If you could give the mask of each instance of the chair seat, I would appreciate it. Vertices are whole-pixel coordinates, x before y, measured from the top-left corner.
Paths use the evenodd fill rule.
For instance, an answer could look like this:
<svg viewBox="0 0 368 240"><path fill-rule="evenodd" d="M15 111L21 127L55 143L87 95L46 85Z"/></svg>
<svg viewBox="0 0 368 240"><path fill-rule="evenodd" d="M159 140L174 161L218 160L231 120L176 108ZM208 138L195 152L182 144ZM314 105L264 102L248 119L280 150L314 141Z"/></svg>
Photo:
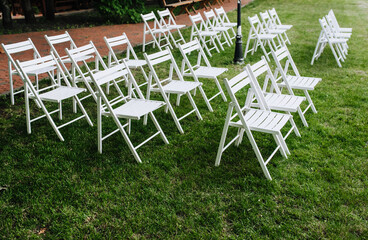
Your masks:
<svg viewBox="0 0 368 240"><path fill-rule="evenodd" d="M55 102L59 102L66 99L70 98L77 95L82 92L87 91L83 88L82 88L61 86L53 90L43 93L39 94L39 96L41 99L42 100ZM30 98L36 98L32 95L30 95Z"/></svg>
<svg viewBox="0 0 368 240"><path fill-rule="evenodd" d="M262 39L268 40L271 39L275 38L277 35L273 34L258 34L259 38Z"/></svg>
<svg viewBox="0 0 368 240"><path fill-rule="evenodd" d="M305 100L305 97L296 96L292 95L281 94L271 93L266 93L265 95L265 99L269 107L274 110L285 111L292 112L296 112L301 103Z"/></svg>
<svg viewBox="0 0 368 240"><path fill-rule="evenodd" d="M216 31L201 31L200 30L199 35L204 36L214 36L218 34L218 32Z"/></svg>
<svg viewBox="0 0 368 240"><path fill-rule="evenodd" d="M85 56L82 56L75 58L76 63L77 62L85 60L87 60L94 57L95 56L89 55ZM70 63L72 62L70 58L68 56L64 56L62 58L61 56L61 60L64 62L62 63Z"/></svg>
<svg viewBox="0 0 368 240"><path fill-rule="evenodd" d="M292 28L294 26L292 25L277 25L276 28L279 29L283 29L288 30Z"/></svg>
<svg viewBox="0 0 368 240"><path fill-rule="evenodd" d="M120 106L113 110L114 113L119 117L124 118L139 119L143 116L149 113L154 111L159 108L165 105L165 103L160 101L147 100L143 99L131 99L131 100L124 104L125 105ZM109 111L102 114L106 115L110 115Z"/></svg>
<svg viewBox="0 0 368 240"><path fill-rule="evenodd" d="M143 66L147 64L148 63L144 60L140 60L130 59L126 61L127 64L129 68L135 68Z"/></svg>
<svg viewBox="0 0 368 240"><path fill-rule="evenodd" d="M37 75L45 73L52 71L56 69L56 66L48 66L50 67L41 68L34 70L26 70L27 75Z"/></svg>
<svg viewBox="0 0 368 240"><path fill-rule="evenodd" d="M341 32L350 33L352 32L352 28L339 28L339 29Z"/></svg>
<svg viewBox="0 0 368 240"><path fill-rule="evenodd" d="M334 38L330 38L327 40L326 38L326 41L328 41L334 44L339 43L346 43L348 39L344 38L346 39Z"/></svg>
<svg viewBox="0 0 368 240"><path fill-rule="evenodd" d="M215 31L217 31L221 32L226 31L230 29L230 27L224 27L226 26L222 27L215 27L211 28Z"/></svg>
<svg viewBox="0 0 368 240"><path fill-rule="evenodd" d="M186 81L172 80L167 84L163 86L163 91L164 89L165 93L184 94L188 92L193 90L199 86L203 84L199 82Z"/></svg>
<svg viewBox="0 0 368 240"><path fill-rule="evenodd" d="M194 70L194 73L197 77L202 78L212 78L216 77L220 75L228 70L227 68L207 67L204 67L200 66L200 67Z"/></svg>
<svg viewBox="0 0 368 240"><path fill-rule="evenodd" d="M269 29L269 33L272 34L282 34L286 32L288 30L286 29Z"/></svg>
<svg viewBox="0 0 368 240"><path fill-rule="evenodd" d="M341 32L339 33L335 33L336 37L341 38L350 38L351 37L351 33L345 33Z"/></svg>
<svg viewBox="0 0 368 240"><path fill-rule="evenodd" d="M161 29L152 29L152 33L155 34L162 33L166 33L171 30L167 28L163 28Z"/></svg>
<svg viewBox="0 0 368 240"><path fill-rule="evenodd" d="M233 23L229 22L231 23L223 23L222 25L225 27L230 27L230 28L238 26L237 25L237 23Z"/></svg>
<svg viewBox="0 0 368 240"><path fill-rule="evenodd" d="M305 77L299 76L295 76L287 75L287 80L291 88L305 90L314 90L314 87L322 80L321 78ZM279 86L286 87L286 85L283 81Z"/></svg>
<svg viewBox="0 0 368 240"><path fill-rule="evenodd" d="M268 111L255 109L250 109L244 116L244 118L250 130L269 133L278 133L284 126L288 121L290 119L291 115L287 115L285 114ZM231 123L231 125L239 127L243 127L243 126L240 120L235 123Z"/></svg>
<svg viewBox="0 0 368 240"><path fill-rule="evenodd" d="M176 29L180 29L186 27L186 25L166 25L167 28L171 30Z"/></svg>

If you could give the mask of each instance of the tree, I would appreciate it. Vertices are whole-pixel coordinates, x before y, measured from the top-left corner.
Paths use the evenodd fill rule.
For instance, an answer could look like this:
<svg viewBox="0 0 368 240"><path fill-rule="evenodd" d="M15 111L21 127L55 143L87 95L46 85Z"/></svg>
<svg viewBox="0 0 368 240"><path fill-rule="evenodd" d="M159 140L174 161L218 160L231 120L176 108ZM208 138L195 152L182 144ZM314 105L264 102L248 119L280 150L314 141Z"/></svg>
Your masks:
<svg viewBox="0 0 368 240"><path fill-rule="evenodd" d="M9 29L12 28L11 8L10 0L0 0L0 9L2 13L3 20L3 25L5 29Z"/></svg>
<svg viewBox="0 0 368 240"><path fill-rule="evenodd" d="M46 19L50 20L54 20L55 18L55 7L54 0L45 0L45 4L46 12L45 11L44 15L46 18Z"/></svg>
<svg viewBox="0 0 368 240"><path fill-rule="evenodd" d="M29 0L21 0L21 3L22 7L26 22L29 23L35 23L36 21L32 7L31 1Z"/></svg>

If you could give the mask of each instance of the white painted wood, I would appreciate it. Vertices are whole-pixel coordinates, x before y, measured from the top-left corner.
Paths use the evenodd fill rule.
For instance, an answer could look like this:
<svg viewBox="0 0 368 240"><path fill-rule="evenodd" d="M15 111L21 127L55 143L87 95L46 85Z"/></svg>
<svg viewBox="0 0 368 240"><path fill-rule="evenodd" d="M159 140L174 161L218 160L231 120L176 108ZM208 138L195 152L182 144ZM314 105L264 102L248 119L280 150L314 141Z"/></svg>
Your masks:
<svg viewBox="0 0 368 240"><path fill-rule="evenodd" d="M160 20L159 22L163 28L168 29L170 30L169 35L169 36L177 48L177 44L180 43L185 44L186 42L180 30L181 29L187 26L185 25L179 25L175 22L174 18L168 9L166 8L167 9L160 11L161 10L157 10L157 12L160 18ZM179 36L178 39L175 39L174 35L171 33L176 30Z"/></svg>

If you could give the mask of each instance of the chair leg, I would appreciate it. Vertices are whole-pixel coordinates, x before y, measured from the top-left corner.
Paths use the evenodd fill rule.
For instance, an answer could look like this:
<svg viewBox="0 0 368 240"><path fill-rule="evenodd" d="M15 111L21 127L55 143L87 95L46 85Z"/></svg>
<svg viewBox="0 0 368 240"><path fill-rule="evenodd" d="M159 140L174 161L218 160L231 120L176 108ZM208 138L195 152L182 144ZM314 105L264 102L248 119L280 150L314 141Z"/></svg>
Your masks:
<svg viewBox="0 0 368 240"><path fill-rule="evenodd" d="M159 124L153 113L152 112L150 113L149 114L156 128L160 133L161 138L162 138L165 143L165 144L169 144L169 143L166 137Z"/></svg>
<svg viewBox="0 0 368 240"><path fill-rule="evenodd" d="M303 113L300 107L298 107L297 110L300 117L304 126L307 127L309 126Z"/></svg>
<svg viewBox="0 0 368 240"><path fill-rule="evenodd" d="M98 149L99 153L102 153L102 122L101 105L101 98L99 95L97 98L97 129Z"/></svg>
<svg viewBox="0 0 368 240"><path fill-rule="evenodd" d="M311 106L313 112L316 113L317 113L317 111L313 102L309 94L308 90L303 90L304 93L307 99L307 100Z"/></svg>
<svg viewBox="0 0 368 240"><path fill-rule="evenodd" d="M273 134L274 139L276 143L279 148L279 150L282 156L287 159L288 157L283 145L282 146L281 140L280 140L278 135L277 134Z"/></svg>
<svg viewBox="0 0 368 240"><path fill-rule="evenodd" d="M279 138L280 142L282 145L284 149L287 154L290 154L290 152L284 139L280 131L277 136Z"/></svg>
<svg viewBox="0 0 368 240"><path fill-rule="evenodd" d="M221 86L216 76L215 78L215 83L217 87L220 92L224 102L227 102L227 99Z"/></svg>
<svg viewBox="0 0 368 240"><path fill-rule="evenodd" d="M220 165L221 157L222 155L225 142L228 130L231 117L232 112L233 110L233 106L230 104L228 108L228 109L224 126L220 142L216 158L215 165L215 166L219 166Z"/></svg>
<svg viewBox="0 0 368 240"><path fill-rule="evenodd" d="M210 112L213 112L213 109L202 87L203 86L200 86L198 87L201 94L203 98L204 99L207 106Z"/></svg>
<svg viewBox="0 0 368 240"><path fill-rule="evenodd" d="M24 84L24 92L25 104L26 116L26 120L27 130L28 134L31 134L31 127L30 110L28 94L28 89L27 84Z"/></svg>
<svg viewBox="0 0 368 240"><path fill-rule="evenodd" d="M329 45L334 56L339 67L342 67L341 62L340 64L339 57L337 55L333 46L333 44L329 43Z"/></svg>
<svg viewBox="0 0 368 240"><path fill-rule="evenodd" d="M203 119L193 99L190 93L191 92L188 92L186 93L188 97L191 104L195 110L197 116L199 120L202 120Z"/></svg>

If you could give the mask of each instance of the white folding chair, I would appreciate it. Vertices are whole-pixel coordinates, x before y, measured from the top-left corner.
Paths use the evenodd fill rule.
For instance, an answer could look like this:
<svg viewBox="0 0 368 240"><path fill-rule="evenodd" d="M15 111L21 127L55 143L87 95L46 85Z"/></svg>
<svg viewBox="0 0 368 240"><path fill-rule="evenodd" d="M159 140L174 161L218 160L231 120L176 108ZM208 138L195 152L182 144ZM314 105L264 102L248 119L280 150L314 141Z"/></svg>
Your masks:
<svg viewBox="0 0 368 240"><path fill-rule="evenodd" d="M257 15L252 16L254 17L248 17L248 20L251 26L248 37L246 48L244 55L245 59L249 51L253 55L255 51L257 51L258 45L262 49L267 60L267 61L271 61L270 60L268 55L272 53L271 52L272 50L276 50L282 47L283 46L280 42L277 46L274 40L278 38L276 34L267 34L263 28L261 23ZM270 49L268 53L265 48L265 47L267 44ZM250 49L250 41L253 40L253 45Z"/></svg>
<svg viewBox="0 0 368 240"><path fill-rule="evenodd" d="M217 15L217 17L221 25L222 26L226 27L230 27L231 30L233 34L233 37L231 37L231 40L235 38L236 36L236 31L233 29L237 27L237 23L231 22L230 21L223 7L219 7L221 8L215 8L215 11Z"/></svg>
<svg viewBox="0 0 368 240"><path fill-rule="evenodd" d="M347 43L350 38L352 34L353 33L341 32L339 29L335 24L331 16L329 14L325 16L325 18L326 20L330 30L331 31L334 38L341 39L345 39L348 41L345 43L341 44L341 49L346 57L347 54L348 56L348 48L349 48Z"/></svg>
<svg viewBox="0 0 368 240"><path fill-rule="evenodd" d="M310 107L314 113L318 113L308 91L314 90L315 86L322 80L321 78L307 77L300 76L300 74L292 58L290 53L286 47L283 48L272 53L273 58L276 63L276 69L274 73L274 77L279 87L287 89L288 93L294 95L293 89L295 89L303 91L304 95L309 103L302 113L304 114ZM292 75L288 74L289 67L291 64L291 69L294 74Z"/></svg>
<svg viewBox="0 0 368 240"><path fill-rule="evenodd" d="M27 131L30 135L31 131L31 123L42 118L46 117L61 141L65 141L59 130L63 127L68 125L80 119L85 118L91 127L93 125L88 115L78 97L79 94L85 91L85 89L81 88L72 87L52 52L50 55L32 60L21 62L16 59L16 65L20 72L20 76L24 82L25 91L24 89L25 97L26 117ZM82 112L82 115L61 125L57 126L51 116L54 113L59 113L59 119L62 120L62 100L73 98L77 103ZM36 89L29 78L28 73L30 71L45 71L43 70L56 67L58 71L58 78L53 80L51 85L42 88ZM29 101L31 99L35 100L37 106L41 108L44 114L35 118L31 119L30 110L31 112ZM58 104L58 109L49 112L44 103L45 102L53 102ZM62 85L62 80L63 82L66 85Z"/></svg>
<svg viewBox="0 0 368 240"><path fill-rule="evenodd" d="M134 157L138 163L142 162L136 150L159 134L166 144L169 143L154 115L153 112L166 104L160 101L145 100L140 90L124 59L123 59L122 63L114 66L108 69L97 72L89 71L89 74L97 90L97 115L98 137L98 151L102 154L102 142L109 137L118 132L121 133ZM157 130L157 132L152 135L138 145L134 146L129 137L128 133L130 133L130 120L140 120L142 116L146 116L146 114L150 116ZM129 81L129 88L126 95L121 94L108 98L103 89L103 85L110 83L115 84L121 77L125 81ZM102 121L102 116L111 117L117 126L117 129L103 136ZM132 84L138 96L136 99L132 94L132 90L131 88ZM123 124L121 123L120 119L126 119L127 123ZM124 128L128 128L128 132Z"/></svg>
<svg viewBox="0 0 368 240"><path fill-rule="evenodd" d="M343 44L346 44L348 39L344 38L335 38L330 28L327 23L326 18L321 18L323 19L319 19L320 24L322 28L322 30L318 39L316 47L314 53L312 57L311 65L313 65L314 61L318 59L321 55L323 51L327 44L329 45L337 63L339 67L342 67L340 60L344 62L344 60L346 57L344 53Z"/></svg>
<svg viewBox="0 0 368 240"><path fill-rule="evenodd" d="M308 127L308 124L302 111L300 106L305 99L305 97L296 96L292 94L282 94L282 92L278 86L271 70L268 63L262 55L262 60L252 65L248 64L246 68L250 76L250 80L253 81L253 85L258 88L258 92L262 93L262 98L264 98L264 104L268 106L267 109L286 112L286 114L290 114L290 112L298 112L299 115L304 125L304 126ZM257 99L253 96L255 95L253 89L250 89L247 95L247 100L245 105L248 107L259 107L259 102L255 102ZM259 80L261 77L263 80L263 85L262 89L261 89ZM297 128L293 122L292 124L297 131ZM300 135L298 132L297 134L299 137Z"/></svg>
<svg viewBox="0 0 368 240"><path fill-rule="evenodd" d="M202 44L202 47L206 50L207 54L211 57L212 55L210 51L214 49L219 53L220 52L215 42L215 40L217 41L219 45L221 50L224 50L218 37L219 32L215 31L212 31L208 29L208 28L199 12L198 14L191 16L190 14L189 17L192 23L191 36L190 41L192 41L196 35L199 39ZM212 44L212 48L207 47L207 43ZM199 26L197 26L197 23L199 23Z"/></svg>
<svg viewBox="0 0 368 240"><path fill-rule="evenodd" d="M145 60L139 59L138 58L125 32L122 35L115 37L110 38L104 37L104 40L109 50L108 57L108 66L109 68L115 65L121 64L124 59L130 69L135 69L139 68L140 69L144 79L143 84L141 81L138 85L140 88L148 83L148 78L146 73L143 67L147 64ZM122 55L118 58L115 52L117 47L120 54ZM106 92L109 93L109 84L106 84L107 88ZM125 54L121 54L123 50L125 50Z"/></svg>
<svg viewBox="0 0 368 240"><path fill-rule="evenodd" d="M96 73L100 71L100 64L103 70L109 69L103 60L103 59L91 40L90 43L86 45L73 49L65 49L67 54L76 70L78 74L75 79L76 79L75 84L82 82L88 90L89 94L80 99L83 100L91 96L97 102L96 90L91 86L92 80L90 76L88 76L89 72ZM94 59L94 66L89 66L87 62L86 56L90 56L92 55ZM82 66L87 70L83 71L81 67ZM121 92L118 87L117 90L120 94ZM82 63L80 67L79 62Z"/></svg>
<svg viewBox="0 0 368 240"><path fill-rule="evenodd" d="M208 99L204 92L202 94L203 98L204 98L208 108L211 112L213 111L212 107L209 102L216 97L221 95L224 101L227 101L226 97L218 80L219 76L228 70L227 68L212 67L199 42L196 37L194 40L183 45L179 44L179 49L183 57L181 68L181 74L184 76L194 77L192 78L197 82L199 82L199 78L213 79L219 91L213 96ZM193 53L197 54L191 58L196 58L196 63L192 64L188 57ZM202 88L199 89L202 91Z"/></svg>
<svg viewBox="0 0 368 240"><path fill-rule="evenodd" d="M155 48L156 45L161 51L162 47L169 46L172 50L172 46L169 39L169 36L171 33L169 28L163 28L152 11L151 13L147 14L141 14L141 16L144 22L143 39L143 52L145 52L145 46L152 43L154 48ZM152 41L146 42L146 35L150 35L153 39ZM162 46L161 44L162 40L167 42L163 44ZM149 21L153 21L153 24L150 25Z"/></svg>
<svg viewBox="0 0 368 240"><path fill-rule="evenodd" d="M45 35L45 38L48 43L50 47L50 52L53 52L56 57L59 61L61 66L64 70L65 72L72 81L72 83L75 82L76 72L74 65L71 62L70 58L66 55L61 56L59 53L63 51L65 55L65 48L72 49L78 48L77 47L75 43L67 31L64 32L66 33L52 36ZM88 56L83 56L83 58L77 59L79 63L79 61L86 60L94 57L91 55L86 55ZM70 68L66 68L66 64L71 64ZM59 51L57 49L58 47Z"/></svg>
<svg viewBox="0 0 368 240"><path fill-rule="evenodd" d="M225 86L231 99L229 105L223 130L217 154L215 165L219 166L223 152L233 143L237 146L241 143L244 133L245 132L250 142L265 176L267 179L272 180L271 176L267 168L267 165L278 150L286 158L290 152L286 144L285 139L289 136L292 131L298 131L293 125L284 137L281 132L281 131L288 122L292 123L292 115L279 113L275 112L271 112L258 89L251 80L247 71L242 72L230 80L224 79ZM262 155L253 136L252 131L267 133L272 134L277 146L270 156L265 160ZM246 106L241 106L237 99L244 95L251 86L259 104L260 109L253 109ZM238 134L225 145L228 130L230 126L238 128ZM235 107L235 114L233 112ZM243 99L241 102L245 102ZM239 95L237 98L236 94Z"/></svg>
<svg viewBox="0 0 368 240"><path fill-rule="evenodd" d="M282 24L278 15L275 9L276 8L271 8L273 9L268 10L270 16L273 23L275 27L275 28L280 29L287 29L287 30L291 29L293 25L286 25Z"/></svg>
<svg viewBox="0 0 368 240"><path fill-rule="evenodd" d="M200 87L202 83L194 81L184 81L183 77L169 48L167 46L166 50L161 51L153 54L148 55L144 52L144 56L150 69L148 86L147 87L147 95L146 99L150 99L150 92L160 92L166 104L166 113L168 109L180 133L184 133L184 132L181 126L180 121L188 116L194 112L197 114L198 119L202 120L200 113L190 93L192 91ZM170 102L170 94L178 94L178 96L185 94L188 98L193 109L178 119ZM159 77L155 70L155 66L159 64L166 64L168 61L170 64L169 76L163 79ZM174 80L173 78L174 71L179 79L180 80ZM151 81L154 77L155 82Z"/></svg>
<svg viewBox="0 0 368 240"><path fill-rule="evenodd" d="M266 33L273 34L277 34L278 36L278 40L282 42L285 46L287 42L288 43L291 44L286 32L289 29L283 29L277 28L277 25L273 24L273 22L267 10L264 12L260 12L260 16L262 20L262 25L266 32Z"/></svg>
<svg viewBox="0 0 368 240"><path fill-rule="evenodd" d="M336 28L337 28L339 32L344 33L352 33L352 28L344 28L340 27L338 22L332 9L331 9L328 14L331 18L333 22L333 24L335 27Z"/></svg>
<svg viewBox="0 0 368 240"><path fill-rule="evenodd" d="M228 30L230 30L232 28L230 27L221 26L221 25L215 14L213 10L212 9L208 11L204 11L203 13L205 16L206 20L205 24L206 24L208 29L210 30L219 32L219 39L221 43L221 45L225 45L226 43L229 47L232 44L230 34L229 36ZM224 39L222 43L221 41L222 37Z"/></svg>
<svg viewBox="0 0 368 240"><path fill-rule="evenodd" d="M186 43L186 42L180 30L181 29L187 26L185 25L179 25L175 22L174 18L170 12L169 9L165 8L167 9L160 11L159 9L157 12L160 18L160 22L158 23L162 24L160 25L167 29L170 29L170 31L177 31L179 36L179 38L177 39L175 39L172 33L168 35L171 37L171 38L175 46L177 47L177 44L181 42L182 44Z"/></svg>
<svg viewBox="0 0 368 240"><path fill-rule="evenodd" d="M16 94L23 93L24 89L17 91L14 90L14 84L13 75L20 75L19 70L16 65L13 55L18 55L28 51L33 51L33 58L36 59L41 57L38 51L29 37L26 41L10 44L6 44L0 43L5 52L8 58L9 84L10 82L10 96L12 106L15 102L14 97ZM57 67L53 66L49 66L48 68L36 71L34 71L31 69L27 69L27 75L35 77L36 89L38 89L38 76L41 74L48 74L53 77L53 70Z"/></svg>

